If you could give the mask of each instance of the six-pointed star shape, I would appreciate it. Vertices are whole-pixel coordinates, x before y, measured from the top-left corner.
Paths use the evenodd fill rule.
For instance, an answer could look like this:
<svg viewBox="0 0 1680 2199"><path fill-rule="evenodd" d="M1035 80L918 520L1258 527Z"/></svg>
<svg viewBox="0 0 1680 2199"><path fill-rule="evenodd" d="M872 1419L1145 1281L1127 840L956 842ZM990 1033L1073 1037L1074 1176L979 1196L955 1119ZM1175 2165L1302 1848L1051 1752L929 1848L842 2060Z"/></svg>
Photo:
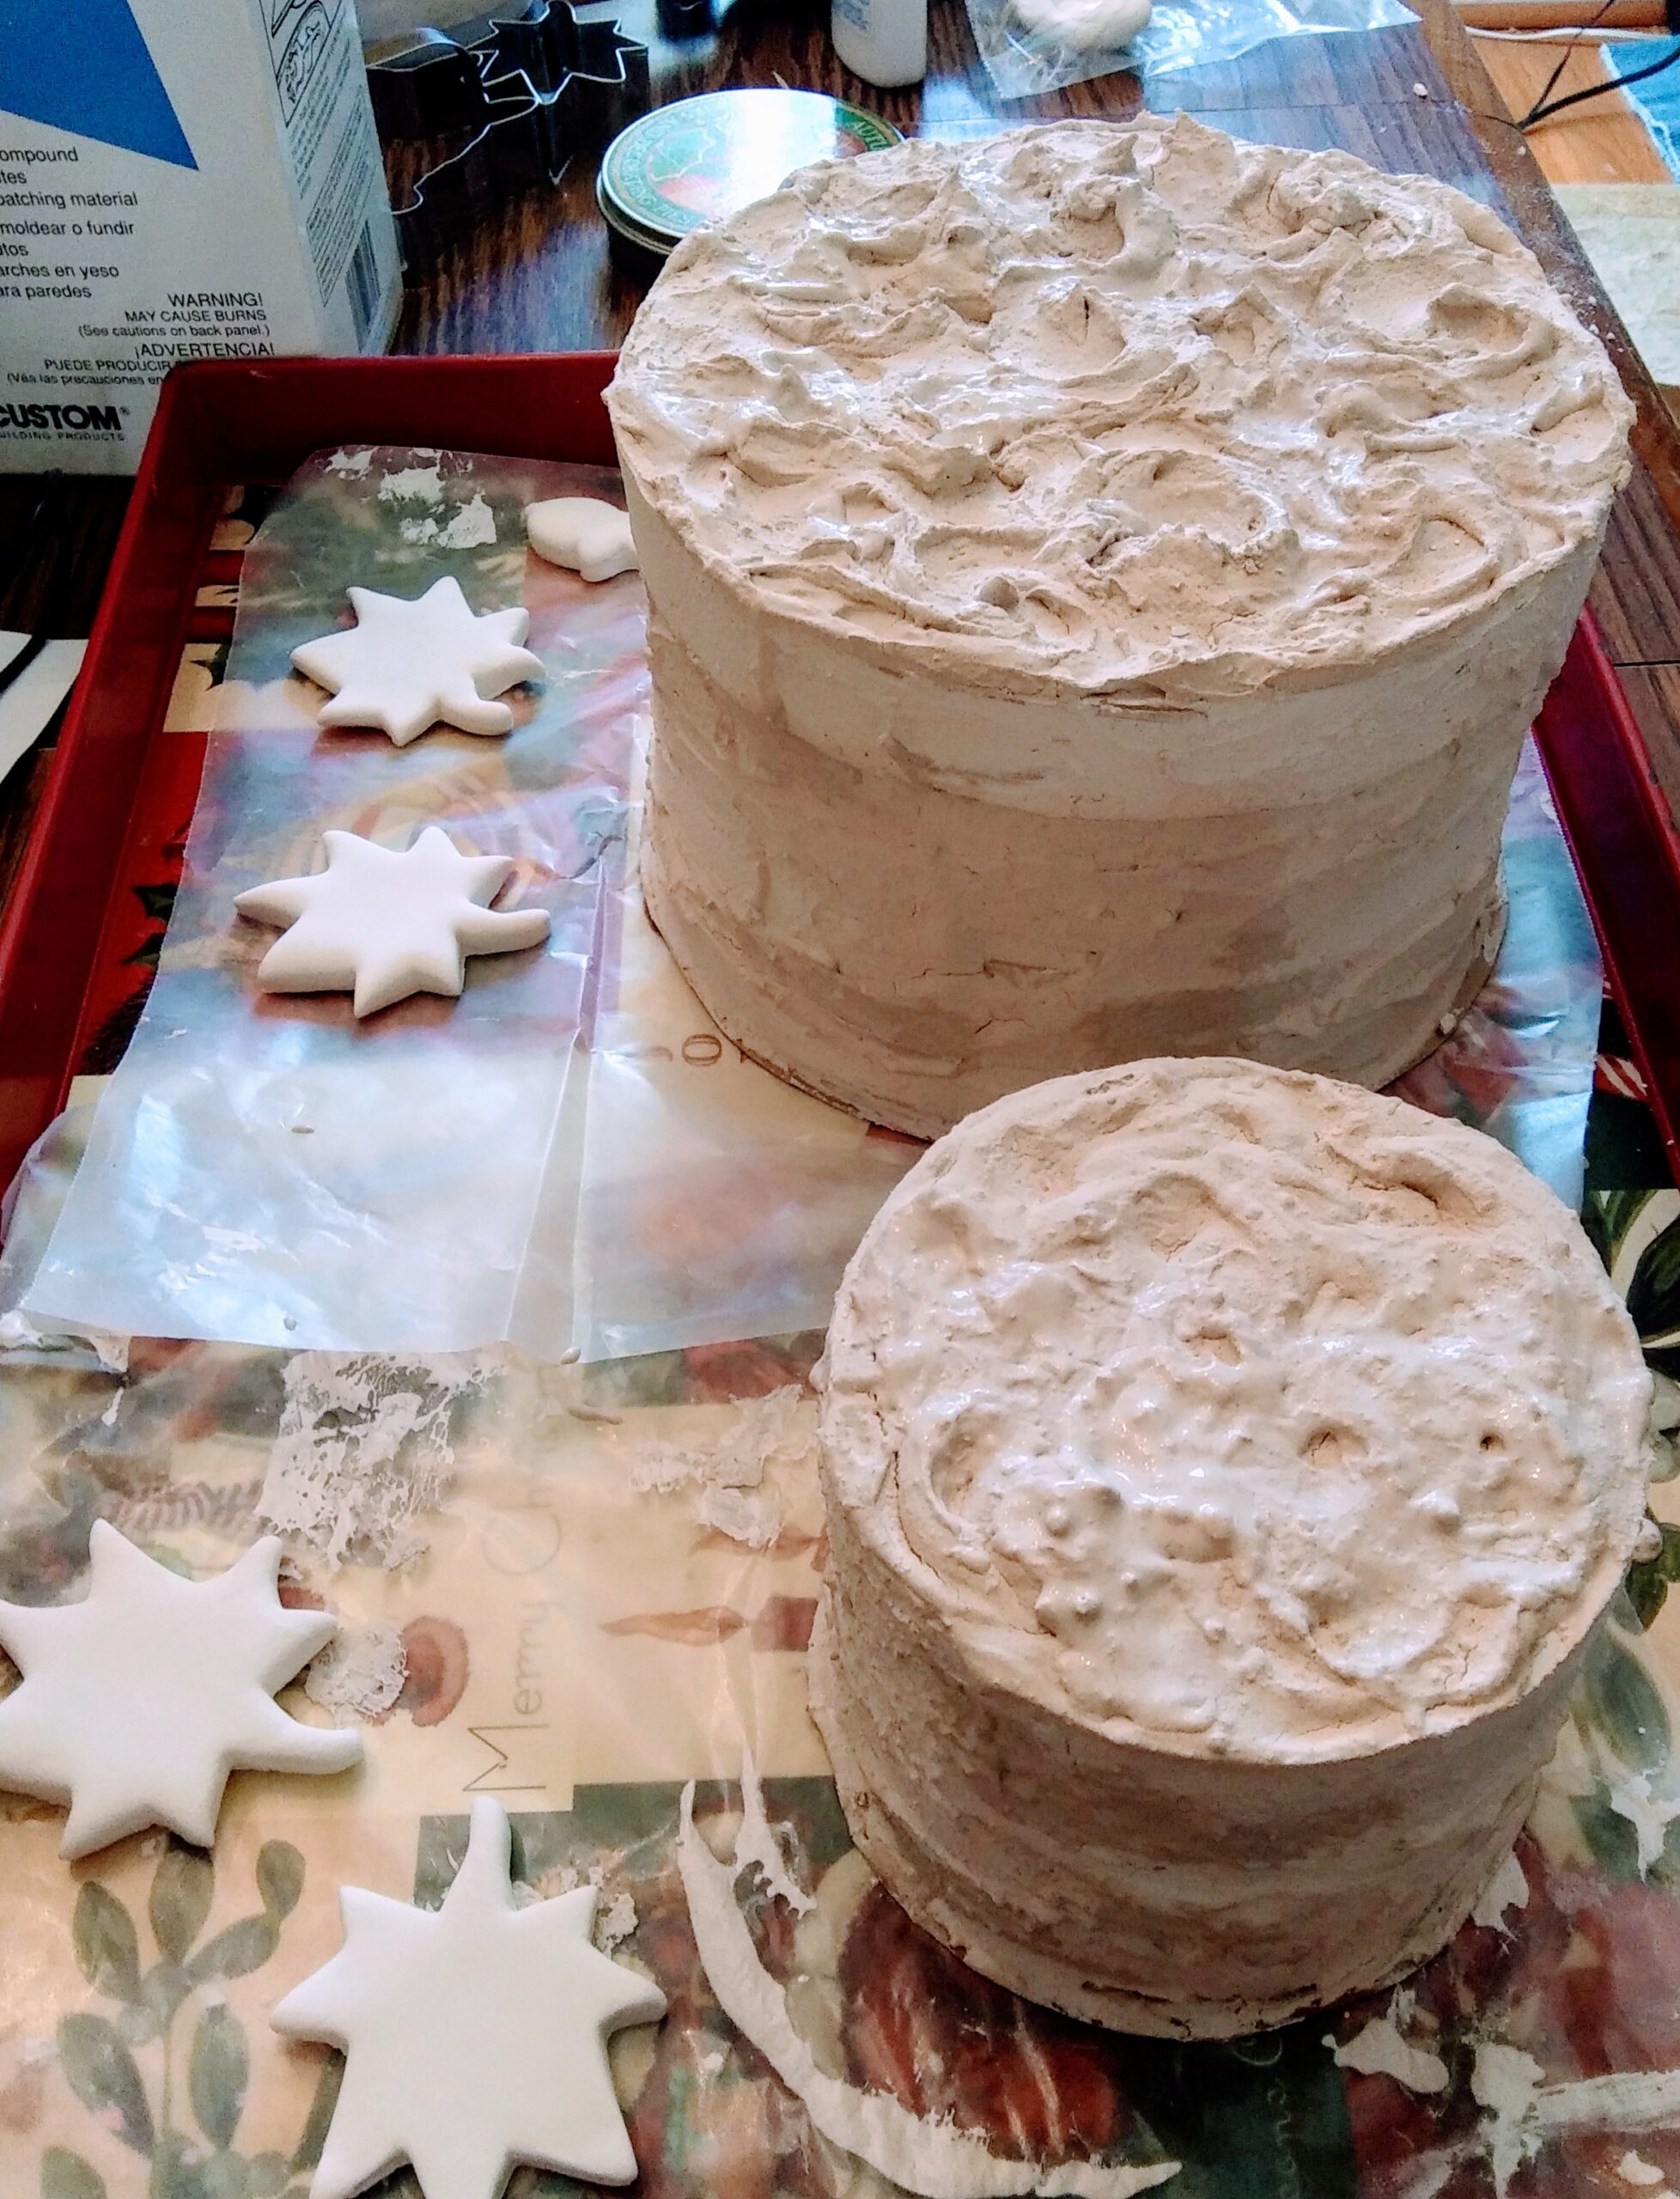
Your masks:
<svg viewBox="0 0 1680 2199"><path fill-rule="evenodd" d="M634 2179L637 2164L612 2088L606 2043L612 2030L661 2018L666 1998L656 1986L596 1951L590 1940L597 1894L591 1886L518 1909L509 1879L509 1821L499 1803L484 1795L473 1800L467 1852L440 1910L433 1913L355 1887L340 1890L345 1941L341 1951L277 2004L271 2020L283 2035L326 2041L347 2053L345 2074L310 2193L312 2199L353 2199L407 2159L427 2199L500 2199L514 2165L526 2162L595 2183L619 2184Z"/></svg>
<svg viewBox="0 0 1680 2199"><path fill-rule="evenodd" d="M421 990L452 997L463 990L466 956L528 948L547 937L550 917L540 909L499 911L488 907L515 868L510 858L463 856L441 828L432 825L406 851L393 851L351 833L330 829L323 835L328 865L322 872L251 888L235 898L240 914L287 928L259 965L258 983L271 991L286 992L353 990L353 1011L362 1018Z"/></svg>
<svg viewBox="0 0 1680 2199"><path fill-rule="evenodd" d="M520 644L529 626L528 612L519 606L475 616L454 578L446 576L416 600L401 599L353 586L348 592L358 624L298 646L291 655L295 668L332 692L317 715L323 726L382 728L398 746L405 746L441 720L472 734L491 735L507 733L514 724L510 708L494 698L514 684L544 677L544 661Z"/></svg>
<svg viewBox="0 0 1680 2199"><path fill-rule="evenodd" d="M263 1538L223 1575L190 1582L149 1558L102 1520L91 1529L89 1588L82 1601L50 1607L0 1604L0 1642L22 1672L22 1684L0 1704L0 1785L70 1806L59 1854L72 1861L136 1831L161 1824L197 1845L210 1845L227 1779L234 1768L330 1774L360 1761L358 1734L301 1725L271 1699L337 1630L331 1615L283 1608L276 1591L282 1546L277 1537Z"/></svg>

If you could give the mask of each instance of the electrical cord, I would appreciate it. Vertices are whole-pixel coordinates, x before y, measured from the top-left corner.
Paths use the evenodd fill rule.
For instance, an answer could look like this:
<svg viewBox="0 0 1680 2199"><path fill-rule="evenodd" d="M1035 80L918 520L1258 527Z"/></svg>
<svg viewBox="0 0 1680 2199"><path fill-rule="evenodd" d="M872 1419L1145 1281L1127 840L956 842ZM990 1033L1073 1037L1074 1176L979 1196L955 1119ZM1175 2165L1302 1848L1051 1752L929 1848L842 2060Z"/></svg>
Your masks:
<svg viewBox="0 0 1680 2199"><path fill-rule="evenodd" d="M1653 63L1553 99L1549 96L1581 41L1579 34L1566 48L1533 107L1516 125L1519 131L1525 132L1539 123L1575 106L1659 75L1680 61L1680 45ZM1612 2L1604 0L1583 31L1596 30Z"/></svg>

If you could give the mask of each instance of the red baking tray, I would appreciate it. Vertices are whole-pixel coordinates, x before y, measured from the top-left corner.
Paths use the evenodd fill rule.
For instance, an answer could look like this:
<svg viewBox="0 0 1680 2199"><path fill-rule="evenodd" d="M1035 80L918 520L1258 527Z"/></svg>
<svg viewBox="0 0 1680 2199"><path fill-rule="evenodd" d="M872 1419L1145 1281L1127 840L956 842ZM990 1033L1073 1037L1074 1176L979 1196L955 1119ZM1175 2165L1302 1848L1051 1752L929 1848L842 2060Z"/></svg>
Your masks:
<svg viewBox="0 0 1680 2199"><path fill-rule="evenodd" d="M113 1013L113 975L147 959L146 895L173 879L196 787L203 743L161 733L184 645L227 635L232 613L199 598L206 584L236 580L238 557L210 551L211 535L233 488L284 481L313 451L332 443L383 442L612 464L616 455L601 397L615 355L600 352L545 356L194 362L174 370L166 385L18 888L0 921L0 1187L9 1182L30 1145L61 1107L89 1043ZM1680 842L1625 698L1590 618L1584 617L1536 728L1542 753L1671 1167L1680 1155Z"/></svg>
<svg viewBox="0 0 1680 2199"><path fill-rule="evenodd" d="M1680 837L1628 700L1590 613L1584 614L1535 725L1536 738L1600 944L1608 984L1620 1008L1672 1173L1680 1176Z"/></svg>
<svg viewBox="0 0 1680 2199"><path fill-rule="evenodd" d="M285 481L313 450L339 443L380 442L611 465L617 456L601 397L617 355L595 352L533 356L191 362L167 378L29 848L0 924L0 1190L9 1184L32 1142L61 1108L89 1038L111 1004L100 976L140 959L135 882L179 875L180 837L189 818L203 746L161 737L184 645L230 632L231 612L198 600L205 585L236 579L238 560L210 550L212 533L234 488ZM156 798L164 780L178 797L173 810Z"/></svg>

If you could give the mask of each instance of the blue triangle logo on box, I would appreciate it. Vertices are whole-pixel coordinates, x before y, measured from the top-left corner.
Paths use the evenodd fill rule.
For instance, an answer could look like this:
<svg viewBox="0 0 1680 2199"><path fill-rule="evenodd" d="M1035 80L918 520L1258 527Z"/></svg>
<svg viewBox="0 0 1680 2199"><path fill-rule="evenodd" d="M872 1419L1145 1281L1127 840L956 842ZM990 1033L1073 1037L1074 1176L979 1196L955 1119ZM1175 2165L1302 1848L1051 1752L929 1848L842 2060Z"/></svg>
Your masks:
<svg viewBox="0 0 1680 2199"><path fill-rule="evenodd" d="M196 171L196 160L127 0L0 0L0 110Z"/></svg>

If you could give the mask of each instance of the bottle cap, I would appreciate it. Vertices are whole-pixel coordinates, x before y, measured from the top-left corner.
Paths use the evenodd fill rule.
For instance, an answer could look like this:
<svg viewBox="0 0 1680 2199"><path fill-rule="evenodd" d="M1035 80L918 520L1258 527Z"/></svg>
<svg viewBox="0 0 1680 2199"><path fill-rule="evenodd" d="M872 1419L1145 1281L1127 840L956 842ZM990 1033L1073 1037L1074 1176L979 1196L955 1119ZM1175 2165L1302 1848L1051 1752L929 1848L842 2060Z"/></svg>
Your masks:
<svg viewBox="0 0 1680 2199"><path fill-rule="evenodd" d="M797 90L750 88L703 94L654 110L630 125L608 146L597 177L597 199L606 222L627 242L662 259L691 231L774 192L794 171L814 161L880 149L899 142L902 134L883 119L825 94Z"/></svg>

